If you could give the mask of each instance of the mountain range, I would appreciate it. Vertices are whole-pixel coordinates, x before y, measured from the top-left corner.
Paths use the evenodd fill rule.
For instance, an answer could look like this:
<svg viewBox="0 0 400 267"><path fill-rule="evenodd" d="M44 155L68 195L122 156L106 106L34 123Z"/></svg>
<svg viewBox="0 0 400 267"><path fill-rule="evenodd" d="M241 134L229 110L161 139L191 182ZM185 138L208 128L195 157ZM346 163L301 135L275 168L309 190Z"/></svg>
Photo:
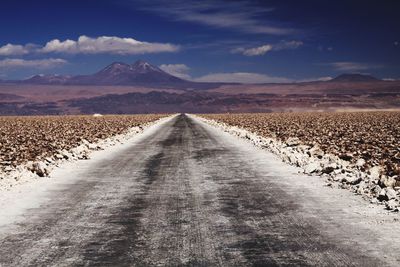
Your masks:
<svg viewBox="0 0 400 267"><path fill-rule="evenodd" d="M159 68L139 59L133 64L128 64L120 62L114 62L98 72L88 75L69 76L55 75L36 75L28 79L21 81L22 83L31 84L53 84L76 85L144 85L176 85L189 83L188 82L167 73Z"/></svg>
<svg viewBox="0 0 400 267"><path fill-rule="evenodd" d="M333 82L376 82L381 81L381 80L377 78L370 75L362 74L343 74L336 77L328 81Z"/></svg>
<svg viewBox="0 0 400 267"><path fill-rule="evenodd" d="M147 86L159 86L173 88L208 88L223 84L236 84L234 83L202 83L185 80L172 75L160 69L160 68L142 60L139 60L132 64L129 64L121 62L115 62L107 66L103 69L93 74L72 76L62 75L36 75L25 80L11 81L3 81L1 82L31 84L56 85L103 85L107 86L111 85L120 86L132 86L136 85ZM372 76L360 74L343 74L333 79L329 80L329 82L369 82L382 81Z"/></svg>
<svg viewBox="0 0 400 267"><path fill-rule="evenodd" d="M371 109L400 109L400 81L384 81L369 75L359 74L344 74L328 81L318 81L278 84L201 83L186 80L176 77L145 61L140 60L132 64L116 62L93 74L72 76L54 75L37 75L24 80L14 81L0 81L0 115L85 114L97 113L116 114L174 112L252 112L325 111Z"/></svg>

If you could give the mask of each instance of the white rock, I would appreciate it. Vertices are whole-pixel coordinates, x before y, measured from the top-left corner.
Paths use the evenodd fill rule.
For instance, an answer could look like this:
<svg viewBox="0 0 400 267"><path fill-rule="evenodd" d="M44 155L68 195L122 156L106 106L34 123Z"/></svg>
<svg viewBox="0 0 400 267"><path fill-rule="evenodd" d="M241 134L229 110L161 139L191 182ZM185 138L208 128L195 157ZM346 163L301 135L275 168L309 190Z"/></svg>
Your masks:
<svg viewBox="0 0 400 267"><path fill-rule="evenodd" d="M64 159L68 159L72 158L72 154L69 152L65 150L63 150L60 154L62 155Z"/></svg>
<svg viewBox="0 0 400 267"><path fill-rule="evenodd" d="M317 146L312 147L314 148L309 149L309 151L308 152L311 157L318 157L320 158L325 154L324 151L323 151Z"/></svg>
<svg viewBox="0 0 400 267"><path fill-rule="evenodd" d="M395 190L391 188L386 188L386 196L387 196L389 200L394 199L398 198L397 197L397 194Z"/></svg>
<svg viewBox="0 0 400 267"><path fill-rule="evenodd" d="M91 144L85 139L83 139L82 142L82 144L87 145Z"/></svg>
<svg viewBox="0 0 400 267"><path fill-rule="evenodd" d="M391 200L390 200L385 203L386 209L396 211L398 211L399 205L397 201L393 199Z"/></svg>
<svg viewBox="0 0 400 267"><path fill-rule="evenodd" d="M285 142L287 146L296 146L300 144L300 139L296 137L291 137L287 139L286 142Z"/></svg>
<svg viewBox="0 0 400 267"><path fill-rule="evenodd" d="M42 162L35 162L37 163L33 163L31 167L32 167L31 171L35 172L38 176L42 177L47 176L49 172L46 165Z"/></svg>
<svg viewBox="0 0 400 267"><path fill-rule="evenodd" d="M371 179L375 180L379 180L381 171L381 168L379 166L375 166L371 168L370 167L370 171L369 169Z"/></svg>
<svg viewBox="0 0 400 267"><path fill-rule="evenodd" d="M11 166L6 166L4 169L5 172L9 172L15 169Z"/></svg>
<svg viewBox="0 0 400 267"><path fill-rule="evenodd" d="M305 154L310 148L310 146L306 145L298 145L297 148L297 150L304 154L305 156L309 156L306 154Z"/></svg>
<svg viewBox="0 0 400 267"><path fill-rule="evenodd" d="M356 166L361 167L365 165L366 161L363 159L361 158L357 160L356 165Z"/></svg>
<svg viewBox="0 0 400 267"><path fill-rule="evenodd" d="M392 188L395 186L396 182L395 178L393 177L389 177L385 175L381 175L380 180L379 180L381 184L382 184L387 187Z"/></svg>
<svg viewBox="0 0 400 267"><path fill-rule="evenodd" d="M387 190L383 189L379 192L377 199L378 197L378 200L383 201L388 201L389 199L386 193L386 191Z"/></svg>
<svg viewBox="0 0 400 267"><path fill-rule="evenodd" d="M351 163L349 161L341 160L337 163L341 165L342 165L343 168L348 168L346 167L350 166Z"/></svg>
<svg viewBox="0 0 400 267"><path fill-rule="evenodd" d="M370 201L370 203L375 204L379 203L379 200L376 198L372 198Z"/></svg>
<svg viewBox="0 0 400 267"><path fill-rule="evenodd" d="M91 150L98 150L99 148L100 147L96 144L90 144L92 143L88 144L88 148Z"/></svg>
<svg viewBox="0 0 400 267"><path fill-rule="evenodd" d="M49 157L48 157L44 160L46 160L46 162L50 163L50 164L54 162L53 159L52 159Z"/></svg>
<svg viewBox="0 0 400 267"><path fill-rule="evenodd" d="M332 177L334 181L338 182L339 181L343 181L341 180L346 179L346 175L345 175L341 173L340 174L334 175Z"/></svg>
<svg viewBox="0 0 400 267"><path fill-rule="evenodd" d="M382 189L379 185L375 185L375 187L374 185L371 191L373 194L377 196L378 194L379 196L379 192L380 193Z"/></svg>
<svg viewBox="0 0 400 267"><path fill-rule="evenodd" d="M352 176L345 176L342 180L343 183L354 185L360 183L362 179L360 178L362 177Z"/></svg>
<svg viewBox="0 0 400 267"><path fill-rule="evenodd" d="M306 166L305 167L304 169L306 173L313 173L321 171L321 169L322 169L320 164L316 162L312 162Z"/></svg>
<svg viewBox="0 0 400 267"><path fill-rule="evenodd" d="M89 158L88 149L86 146L80 145L82 146L79 146L71 150L71 152L75 154L78 159L87 159Z"/></svg>
<svg viewBox="0 0 400 267"><path fill-rule="evenodd" d="M357 185L358 187L356 190L357 193L360 194L364 194L365 190L366 185L367 186L364 181L362 181Z"/></svg>

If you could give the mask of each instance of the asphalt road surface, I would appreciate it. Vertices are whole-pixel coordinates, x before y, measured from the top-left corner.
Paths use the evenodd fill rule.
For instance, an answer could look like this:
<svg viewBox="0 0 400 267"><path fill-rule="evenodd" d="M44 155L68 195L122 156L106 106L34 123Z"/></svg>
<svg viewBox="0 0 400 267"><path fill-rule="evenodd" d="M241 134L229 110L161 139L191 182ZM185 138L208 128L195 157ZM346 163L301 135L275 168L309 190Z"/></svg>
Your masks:
<svg viewBox="0 0 400 267"><path fill-rule="evenodd" d="M25 212L22 220L9 232L0 236L0 266L289 266L380 266L395 262L390 253L386 256L381 242L377 236L357 224L358 217L351 219L347 211L340 211L344 206L321 196L314 196L308 188L296 190L297 185L284 181L287 175L276 161L260 161L253 156L252 147L247 148L234 141L227 141L225 135L191 117L180 115L160 126L158 130L131 144L121 152L111 154L90 168L80 172L80 178L72 183L53 191L41 206Z"/></svg>

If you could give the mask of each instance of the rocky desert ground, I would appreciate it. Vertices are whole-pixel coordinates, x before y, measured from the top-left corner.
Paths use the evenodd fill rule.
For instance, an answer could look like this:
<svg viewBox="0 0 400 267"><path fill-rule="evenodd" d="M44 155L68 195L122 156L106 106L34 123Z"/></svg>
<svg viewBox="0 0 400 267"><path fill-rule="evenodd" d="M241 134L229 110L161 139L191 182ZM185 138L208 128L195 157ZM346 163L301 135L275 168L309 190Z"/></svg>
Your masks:
<svg viewBox="0 0 400 267"><path fill-rule="evenodd" d="M48 176L51 170L65 160L88 159L90 155L90 151L102 149L128 139L133 135L142 132L147 126L168 115L109 115L105 116L98 114L91 116L37 116L21 117L17 116L7 117L0 117L0 188L6 188L36 177Z"/></svg>
<svg viewBox="0 0 400 267"><path fill-rule="evenodd" d="M292 113L226 114L214 114L200 115L207 122L235 135L249 140L253 143L269 150L280 156L284 161L302 168L305 173L321 175L326 178L327 185L345 188L365 197L373 203L385 205L387 209L397 211L399 206L400 182L400 112L345 112L341 113Z"/></svg>

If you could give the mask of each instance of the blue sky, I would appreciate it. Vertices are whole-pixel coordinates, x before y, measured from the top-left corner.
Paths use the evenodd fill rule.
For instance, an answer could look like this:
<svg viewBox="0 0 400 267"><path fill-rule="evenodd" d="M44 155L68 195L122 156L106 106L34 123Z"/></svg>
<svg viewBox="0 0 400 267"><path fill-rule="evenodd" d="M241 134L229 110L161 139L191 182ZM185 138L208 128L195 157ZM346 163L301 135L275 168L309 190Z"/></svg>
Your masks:
<svg viewBox="0 0 400 267"><path fill-rule="evenodd" d="M381 78L400 78L400 1L393 0L375 1L344 0L330 1L317 0L231 1L208 1L172 0L168 1L116 0L37 0L33 1L8 0L2 1L0 13L0 79L22 79L38 73L75 75L92 73L115 61L132 63L138 59L145 60L183 78L202 81L283 82L322 79L344 73L369 73Z"/></svg>

